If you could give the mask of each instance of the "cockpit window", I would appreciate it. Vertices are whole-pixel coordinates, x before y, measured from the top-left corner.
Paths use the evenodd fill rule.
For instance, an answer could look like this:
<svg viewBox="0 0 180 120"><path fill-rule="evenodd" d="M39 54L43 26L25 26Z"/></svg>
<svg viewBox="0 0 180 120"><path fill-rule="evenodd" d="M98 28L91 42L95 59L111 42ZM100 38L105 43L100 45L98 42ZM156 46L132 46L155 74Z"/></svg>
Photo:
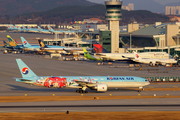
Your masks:
<svg viewBox="0 0 180 120"><path fill-rule="evenodd" d="M144 80L147 81L149 80Z"/></svg>

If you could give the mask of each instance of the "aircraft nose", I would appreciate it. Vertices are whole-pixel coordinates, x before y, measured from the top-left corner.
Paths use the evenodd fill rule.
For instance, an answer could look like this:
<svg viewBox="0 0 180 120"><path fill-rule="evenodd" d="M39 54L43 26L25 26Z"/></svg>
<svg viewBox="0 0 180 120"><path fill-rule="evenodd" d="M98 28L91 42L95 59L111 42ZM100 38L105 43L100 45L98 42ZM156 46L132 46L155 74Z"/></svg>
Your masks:
<svg viewBox="0 0 180 120"><path fill-rule="evenodd" d="M149 85L150 83L151 82L147 81L146 85Z"/></svg>

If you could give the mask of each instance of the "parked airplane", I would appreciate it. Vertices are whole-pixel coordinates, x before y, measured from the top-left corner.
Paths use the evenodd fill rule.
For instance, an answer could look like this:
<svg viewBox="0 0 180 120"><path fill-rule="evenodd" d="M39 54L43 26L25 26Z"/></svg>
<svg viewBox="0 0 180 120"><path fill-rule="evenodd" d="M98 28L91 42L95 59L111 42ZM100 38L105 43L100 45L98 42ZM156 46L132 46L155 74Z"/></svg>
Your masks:
<svg viewBox="0 0 180 120"><path fill-rule="evenodd" d="M42 52L42 50L41 50L39 45L33 45L29 44L29 43L24 37L20 37L22 42L24 52L25 51L29 51L38 52ZM60 46L56 46L46 45L48 46L44 45L43 41L41 44L42 46L42 43L44 47L47 46L45 47L54 48L62 48L62 49L66 47Z"/></svg>
<svg viewBox="0 0 180 120"><path fill-rule="evenodd" d="M5 49L9 52L10 52L14 51L17 52L22 50L22 45L18 45L17 42L18 41L13 40L8 34L7 36L9 43L8 45L4 40L4 47L8 49Z"/></svg>
<svg viewBox="0 0 180 120"><path fill-rule="evenodd" d="M85 53L83 52L83 48L66 48L68 47L60 48L51 48L45 45L44 44L41 40L38 40L38 42L41 48L41 50L51 53L57 53L72 54L81 54ZM92 52L93 48L86 48L87 51Z"/></svg>
<svg viewBox="0 0 180 120"><path fill-rule="evenodd" d="M107 53L107 52L101 45L97 44L93 44L94 48L96 52L97 53L93 55L98 56L104 59L117 60L130 60L135 59L134 53ZM171 58L173 57L168 54L169 53L163 52L143 52L138 54L140 55L138 56L141 56L141 58L168 58L166 59Z"/></svg>
<svg viewBox="0 0 180 120"><path fill-rule="evenodd" d="M170 64L175 64L178 62L176 60L172 58L168 59L164 58L157 59L143 58L140 57L139 54L138 54L135 52L134 51L135 59L133 59L133 61L141 63L150 64L148 65L154 66L159 64L163 65Z"/></svg>
<svg viewBox="0 0 180 120"><path fill-rule="evenodd" d="M13 30L14 29L14 25L10 24L9 26L7 23L7 30Z"/></svg>
<svg viewBox="0 0 180 120"><path fill-rule="evenodd" d="M70 33L83 32L80 30L76 31L72 30L64 31L66 30L61 30L55 31L52 27L48 26L48 30L53 33L61 33L59 34L65 33L65 34Z"/></svg>
<svg viewBox="0 0 180 120"><path fill-rule="evenodd" d="M148 80L145 79L140 77L130 76L38 76L20 59L16 59L22 78L16 78L16 81L19 82L27 83L40 86L51 87L62 88L60 87L73 88L77 88L76 92L83 93L87 93L86 89L88 88L92 90L102 91L103 92L107 91L108 87L114 88L121 87L138 87L140 92L142 89L143 91L143 86L149 85L150 84Z"/></svg>
<svg viewBox="0 0 180 120"><path fill-rule="evenodd" d="M51 32L48 30L42 29L42 28L38 26L39 32L42 33L50 34Z"/></svg>

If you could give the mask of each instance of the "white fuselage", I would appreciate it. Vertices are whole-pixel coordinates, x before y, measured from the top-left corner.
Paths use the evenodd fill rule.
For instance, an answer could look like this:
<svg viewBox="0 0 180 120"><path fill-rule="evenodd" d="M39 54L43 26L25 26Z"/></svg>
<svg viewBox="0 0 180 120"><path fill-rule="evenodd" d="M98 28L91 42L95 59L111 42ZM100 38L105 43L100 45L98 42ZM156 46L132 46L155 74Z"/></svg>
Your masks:
<svg viewBox="0 0 180 120"><path fill-rule="evenodd" d="M126 60L130 58L130 59L134 59L135 57L134 53L97 53L99 54L95 54L95 56L98 56L105 59L118 60ZM165 52L145 52L141 53L138 53L138 55L142 58L154 58L152 59L157 58L168 58L170 57L169 54L168 54Z"/></svg>
<svg viewBox="0 0 180 120"><path fill-rule="evenodd" d="M152 64L160 63L158 64L164 64L162 65L167 64L174 64L178 62L174 59L147 59L143 58L141 59L134 59L133 61L141 63L149 64L153 63Z"/></svg>

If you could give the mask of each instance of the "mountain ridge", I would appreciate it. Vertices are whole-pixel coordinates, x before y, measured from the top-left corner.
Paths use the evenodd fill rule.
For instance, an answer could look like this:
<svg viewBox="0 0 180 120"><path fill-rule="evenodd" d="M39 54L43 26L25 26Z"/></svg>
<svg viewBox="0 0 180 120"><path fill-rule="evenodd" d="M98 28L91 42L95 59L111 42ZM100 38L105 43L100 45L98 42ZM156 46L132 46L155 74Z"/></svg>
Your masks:
<svg viewBox="0 0 180 120"><path fill-rule="evenodd" d="M60 6L69 5L75 5L88 6L93 5L96 3L92 3L88 1L84 0L0 0L0 15L8 15L12 16L24 13L33 12L44 11L52 9Z"/></svg>

